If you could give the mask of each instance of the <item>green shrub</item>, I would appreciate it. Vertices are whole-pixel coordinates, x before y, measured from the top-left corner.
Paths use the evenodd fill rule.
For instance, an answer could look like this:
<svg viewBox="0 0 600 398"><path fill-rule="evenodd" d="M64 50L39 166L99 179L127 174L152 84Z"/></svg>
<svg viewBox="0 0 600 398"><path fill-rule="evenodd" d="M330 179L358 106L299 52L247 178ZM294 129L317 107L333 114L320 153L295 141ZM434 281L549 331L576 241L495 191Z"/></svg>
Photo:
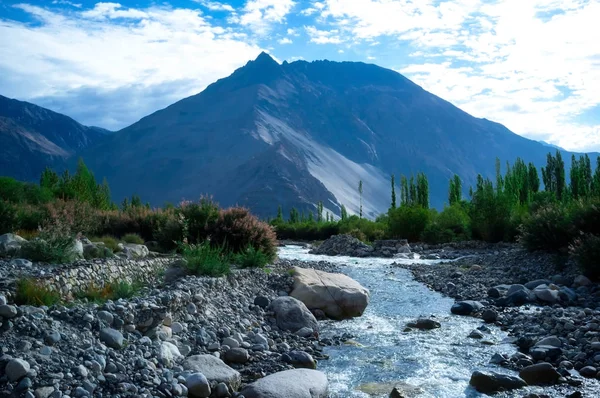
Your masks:
<svg viewBox="0 0 600 398"><path fill-rule="evenodd" d="M106 235L105 236L99 237L93 237L88 239L92 242L103 242L105 247L109 249L114 253L121 251L121 250L119 246L119 242L115 237Z"/></svg>
<svg viewBox="0 0 600 398"><path fill-rule="evenodd" d="M17 280L15 302L20 305L46 306L50 306L61 302L61 298L60 294L50 289L44 285L32 279L25 278Z"/></svg>
<svg viewBox="0 0 600 398"><path fill-rule="evenodd" d="M460 204L453 204L455 205L445 207L441 213L432 215L432 221L426 227L422 236L423 241L432 244L436 244L457 241L470 240L470 219L466 211L462 208Z"/></svg>
<svg viewBox="0 0 600 398"><path fill-rule="evenodd" d="M126 281L117 281L108 283L101 287L98 287L93 283L88 286L87 289L76 293L75 296L78 299L96 303L103 303L109 300L115 301L121 299L128 299L133 297L138 294L142 287L142 283L135 281L137 282L130 283Z"/></svg>
<svg viewBox="0 0 600 398"><path fill-rule="evenodd" d="M0 234L11 233L20 228L17 220L16 213L16 206L4 200L0 200Z"/></svg>
<svg viewBox="0 0 600 398"><path fill-rule="evenodd" d="M266 266L269 262L268 256L263 253L259 250L251 246L249 246L244 250L236 255L234 258L236 263L242 268L261 268Z"/></svg>
<svg viewBox="0 0 600 398"><path fill-rule="evenodd" d="M68 235L64 235L41 233L39 237L26 243L21 247L20 256L26 259L37 262L42 262L56 264L63 264L73 262L77 257L74 245L74 237Z"/></svg>
<svg viewBox="0 0 600 398"><path fill-rule="evenodd" d="M572 242L576 235L574 229L569 213L565 207L555 203L541 208L535 213L526 219L522 225L520 231L519 242L526 248L531 251L540 250L545 250L555 252L565 249Z"/></svg>
<svg viewBox="0 0 600 398"><path fill-rule="evenodd" d="M369 242L384 238L386 234L387 226L383 221L376 222L353 215L339 222L339 234L350 234L354 231L357 230L364 234L364 240L362 241ZM323 239L327 239L332 235L322 238Z"/></svg>
<svg viewBox="0 0 600 398"><path fill-rule="evenodd" d="M183 202L177 210L185 225L186 232L186 236L188 243L199 243L204 241L207 239L212 227L219 217L219 206L211 198L203 197L197 202Z"/></svg>
<svg viewBox="0 0 600 398"><path fill-rule="evenodd" d="M225 275L230 273L230 265L228 256L223 246L217 247L212 246L208 240L200 244L181 244L179 249L187 263L188 268L194 275L217 276Z"/></svg>
<svg viewBox="0 0 600 398"><path fill-rule="evenodd" d="M211 242L214 246L221 247L225 247L232 253L239 253L250 246L264 253L270 261L276 259L277 249L277 242L275 233L270 225L264 222L260 221L250 213L248 209L237 207L219 211L219 216L210 230Z"/></svg>
<svg viewBox="0 0 600 398"><path fill-rule="evenodd" d="M134 244L144 244L144 239L139 235L134 233L130 233L123 236L122 239L125 243Z"/></svg>
<svg viewBox="0 0 600 398"><path fill-rule="evenodd" d="M600 236L588 234L576 239L570 247L570 251L577 261L585 275L595 280L600 279Z"/></svg>
<svg viewBox="0 0 600 398"><path fill-rule="evenodd" d="M395 209L390 209L389 214L389 225L390 235L395 238L400 238L407 239L412 242L419 241L422 235L430 221L431 217L430 211L419 206L410 206L406 205Z"/></svg>

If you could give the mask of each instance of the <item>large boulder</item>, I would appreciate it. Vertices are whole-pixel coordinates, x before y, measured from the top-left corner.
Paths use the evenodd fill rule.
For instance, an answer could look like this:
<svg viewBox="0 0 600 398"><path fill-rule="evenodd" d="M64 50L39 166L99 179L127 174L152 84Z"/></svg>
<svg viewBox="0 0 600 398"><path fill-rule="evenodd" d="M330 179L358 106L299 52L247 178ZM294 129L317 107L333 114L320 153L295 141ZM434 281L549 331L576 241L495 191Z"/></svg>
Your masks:
<svg viewBox="0 0 600 398"><path fill-rule="evenodd" d="M133 244L129 243L123 245L123 253L129 258L143 258L147 257L149 253L149 249L144 245L138 244Z"/></svg>
<svg viewBox="0 0 600 398"><path fill-rule="evenodd" d="M530 385L536 385L555 384L561 376L558 372L550 363L543 362L528 366L524 368L519 372L519 376L524 380Z"/></svg>
<svg viewBox="0 0 600 398"><path fill-rule="evenodd" d="M305 369L294 369L272 374L261 379L243 388L240 394L247 398L323 398L327 397L328 389L328 380L324 373L315 370Z"/></svg>
<svg viewBox="0 0 600 398"><path fill-rule="evenodd" d="M533 291L538 300L552 304L556 303L559 299L559 292L555 285L551 285L542 284L537 286Z"/></svg>
<svg viewBox="0 0 600 398"><path fill-rule="evenodd" d="M305 304L293 297L287 296L275 298L268 307L275 315L277 325L280 329L295 332L306 327L311 329L314 331L318 331L318 324L316 319L313 314L309 311Z"/></svg>
<svg viewBox="0 0 600 398"><path fill-rule="evenodd" d="M20 249L23 243L28 241L17 235L10 233L6 234L0 235L0 256L11 255L17 253Z"/></svg>
<svg viewBox="0 0 600 398"><path fill-rule="evenodd" d="M301 301L310 309L321 309L328 317L336 319L344 319L362 315L368 304L369 298L369 291L351 278L345 275L337 273L331 273L310 269L294 267L294 284L291 296Z"/></svg>
<svg viewBox="0 0 600 398"><path fill-rule="evenodd" d="M319 254L332 256L341 255L357 257L366 257L373 251L372 247L349 235L335 235L324 241L320 246L318 246L310 251L311 254Z"/></svg>
<svg viewBox="0 0 600 398"><path fill-rule="evenodd" d="M469 384L475 388L479 393L489 394L501 391L506 391L524 387L528 384L521 378L504 374L493 372L475 371L472 375Z"/></svg>
<svg viewBox="0 0 600 398"><path fill-rule="evenodd" d="M460 301L455 303L451 308L451 312L456 315L462 315L467 316L472 314L475 312L480 310L485 307L478 301L467 300L465 301Z"/></svg>
<svg viewBox="0 0 600 398"><path fill-rule="evenodd" d="M183 366L184 370L192 372L198 372L204 375L208 381L212 384L224 383L234 391L240 388L241 382L241 377L240 373L230 367L217 357L208 354L206 355L194 355L185 359Z"/></svg>

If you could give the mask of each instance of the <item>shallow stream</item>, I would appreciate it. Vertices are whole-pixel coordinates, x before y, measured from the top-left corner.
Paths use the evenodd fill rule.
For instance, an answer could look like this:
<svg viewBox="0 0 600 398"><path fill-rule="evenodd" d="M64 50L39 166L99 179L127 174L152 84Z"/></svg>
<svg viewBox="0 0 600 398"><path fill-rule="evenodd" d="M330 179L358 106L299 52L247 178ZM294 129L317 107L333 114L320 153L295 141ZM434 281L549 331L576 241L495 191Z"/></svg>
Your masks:
<svg viewBox="0 0 600 398"><path fill-rule="evenodd" d="M321 333L323 337L348 333L355 336L350 343L340 346L327 347L324 352L330 356L329 360L319 362L318 369L326 373L330 382L330 397L388 397L394 383L401 382L418 389L407 396L422 397L476 397L483 396L468 386L473 370L490 370L506 373L510 371L488 363L494 353L514 354L516 347L503 341L508 336L498 328L492 326L482 341L467 337L471 331L483 325L482 321L474 318L451 315L450 308L455 301L431 290L421 283L415 281L409 271L389 265L394 262L415 262L410 260L374 258L328 257L308 254L308 250L297 246L281 247L279 256L283 258L310 261L326 261L340 265L343 272L370 290L370 303L362 317L340 322L324 322ZM407 323L415 320L421 316L433 316L442 324L441 328L431 331L419 331L403 332ZM532 387L515 391L511 394L495 395L501 397L521 397L530 392L543 393L553 396L564 396L564 392L551 388ZM597 383L589 383L582 391L592 393L583 396L600 396L600 390ZM436 261L419 260L420 263L429 263L435 266Z"/></svg>

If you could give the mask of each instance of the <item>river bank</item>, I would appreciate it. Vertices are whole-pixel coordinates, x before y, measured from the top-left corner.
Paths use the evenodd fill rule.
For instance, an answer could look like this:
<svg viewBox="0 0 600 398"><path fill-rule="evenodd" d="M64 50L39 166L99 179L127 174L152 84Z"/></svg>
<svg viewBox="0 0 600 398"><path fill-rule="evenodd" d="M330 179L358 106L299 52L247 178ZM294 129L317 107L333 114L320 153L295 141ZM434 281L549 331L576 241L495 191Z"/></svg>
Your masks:
<svg viewBox="0 0 600 398"><path fill-rule="evenodd" d="M410 270L414 278L436 291L455 299L457 303L466 300L473 300L482 304L482 308L471 314L499 327L506 332L520 352L511 356L497 356L492 360L507 368L520 370L534 363L543 362L551 363L562 377L577 376L567 381L574 385L581 383L581 378L600 379L600 287L584 277L574 263L545 253L529 253L516 245L500 247L450 262L444 262L437 265L396 263L396 266Z"/></svg>

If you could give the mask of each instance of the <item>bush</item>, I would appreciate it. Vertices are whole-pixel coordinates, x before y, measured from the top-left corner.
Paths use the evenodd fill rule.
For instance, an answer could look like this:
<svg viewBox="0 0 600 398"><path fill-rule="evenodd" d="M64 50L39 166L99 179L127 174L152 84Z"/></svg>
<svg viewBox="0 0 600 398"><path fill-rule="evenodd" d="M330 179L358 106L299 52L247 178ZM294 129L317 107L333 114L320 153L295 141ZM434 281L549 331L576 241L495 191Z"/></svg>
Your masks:
<svg viewBox="0 0 600 398"><path fill-rule="evenodd" d="M118 246L119 242L115 237L104 235L106 236L98 237L93 237L88 239L92 242L103 242L105 247L109 249L114 253L121 251L120 247Z"/></svg>
<svg viewBox="0 0 600 398"><path fill-rule="evenodd" d="M577 261L585 275L595 280L600 279L600 236L588 234L576 239L570 247L570 251Z"/></svg>
<svg viewBox="0 0 600 398"><path fill-rule="evenodd" d="M541 208L534 214L527 218L521 226L520 231L519 242L526 248L531 251L538 250L545 250L555 252L565 249L573 240L575 236L574 229L568 212L565 207L556 203Z"/></svg>
<svg viewBox="0 0 600 398"><path fill-rule="evenodd" d="M42 224L45 228L47 225L58 226L62 230L67 230L74 235L78 233L89 234L94 233L98 227L99 221L99 212L88 203L83 202L67 201L59 200L46 205L47 216ZM24 226L21 227L25 229L31 229Z"/></svg>
<svg viewBox="0 0 600 398"><path fill-rule="evenodd" d="M88 286L86 290L76 293L75 296L78 299L96 303L103 303L109 300L115 301L121 299L128 299L133 297L138 294L142 287L141 282L136 282L130 283L126 281L119 281L107 283L102 287L98 287L93 283Z"/></svg>
<svg viewBox="0 0 600 398"><path fill-rule="evenodd" d="M16 215L16 206L4 200L0 200L0 234L11 233L20 228Z"/></svg>
<svg viewBox="0 0 600 398"><path fill-rule="evenodd" d="M432 220L425 229L422 236L423 241L432 244L436 244L457 241L470 240L470 218L464 209L459 204L455 204L446 208L440 213L432 216Z"/></svg>
<svg viewBox="0 0 600 398"><path fill-rule="evenodd" d="M42 232L39 237L26 243L21 247L20 256L26 259L37 262L42 262L54 264L63 264L73 262L77 257L74 245L74 238L69 235L50 234Z"/></svg>
<svg viewBox="0 0 600 398"><path fill-rule="evenodd" d="M248 209L237 207L220 211L218 218L210 230L211 242L214 246L221 247L225 247L232 253L239 253L248 248L251 247L264 253L270 261L276 259L277 249L277 243L275 233L270 225L258 220L255 216L251 215Z"/></svg>
<svg viewBox="0 0 600 398"><path fill-rule="evenodd" d="M251 246L249 246L239 254L235 255L235 262L242 268L262 268L266 266L269 262L268 256Z"/></svg>
<svg viewBox="0 0 600 398"><path fill-rule="evenodd" d="M402 206L395 209L390 209L389 214L389 228L391 236L395 238L400 238L407 239L412 242L419 241L422 235L430 221L431 217L430 211L419 206Z"/></svg>
<svg viewBox="0 0 600 398"><path fill-rule="evenodd" d="M339 222L339 234L352 234L352 232L357 230L364 234L364 239L360 239L361 234L357 234L357 238L366 242L370 242L376 240L384 238L386 234L387 225L382 222L374 222L370 220L353 215L344 220ZM322 239L326 239L331 236L327 236Z"/></svg>
<svg viewBox="0 0 600 398"><path fill-rule="evenodd" d="M223 246L219 247L215 247L210 244L211 243L207 241L200 244L181 244L179 248L184 258L187 262L188 269L195 275L218 276L229 274L230 270L229 257L226 253Z"/></svg>
<svg viewBox="0 0 600 398"><path fill-rule="evenodd" d="M61 302L61 298L60 294L50 289L44 285L32 279L26 278L17 281L15 302L19 305L50 306Z"/></svg>
<svg viewBox="0 0 600 398"><path fill-rule="evenodd" d="M130 233L123 236L122 239L125 243L134 244L144 244L144 239L142 239L138 234L132 233Z"/></svg>
<svg viewBox="0 0 600 398"><path fill-rule="evenodd" d="M185 228L184 232L188 243L199 243L204 241L208 238L209 232L214 224L219 218L219 207L211 198L203 197L197 202L182 202L178 210L178 214L181 215Z"/></svg>

